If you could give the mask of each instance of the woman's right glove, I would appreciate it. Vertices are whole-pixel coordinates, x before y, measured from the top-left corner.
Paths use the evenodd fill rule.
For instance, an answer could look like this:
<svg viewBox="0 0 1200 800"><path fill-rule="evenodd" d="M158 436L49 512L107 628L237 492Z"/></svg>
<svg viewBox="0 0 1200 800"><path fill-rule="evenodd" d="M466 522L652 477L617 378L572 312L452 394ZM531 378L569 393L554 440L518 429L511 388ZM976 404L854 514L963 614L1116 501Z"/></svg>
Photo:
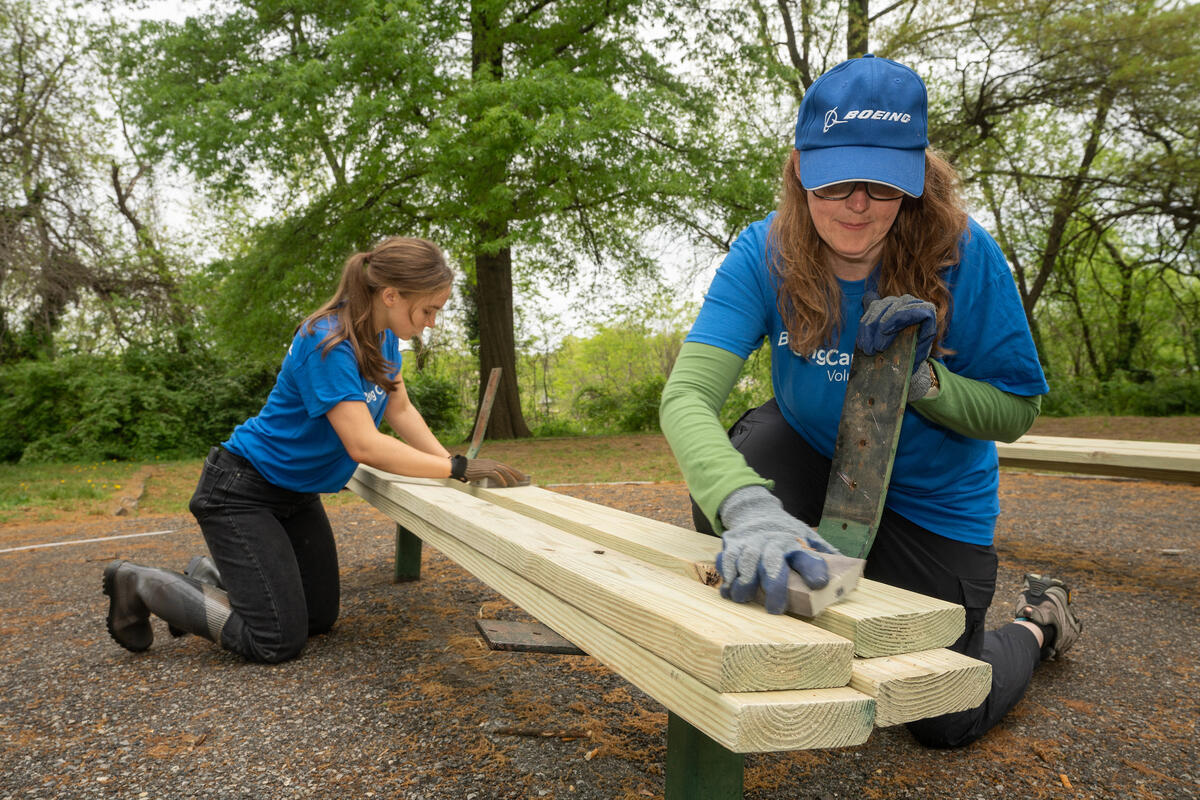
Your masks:
<svg viewBox="0 0 1200 800"><path fill-rule="evenodd" d="M811 551L834 553L838 552L812 529L783 509L782 503L763 486L751 485L734 490L722 503L718 513L726 529L722 537L723 548L715 563L722 577L721 595L736 602L745 602L755 597L760 586L765 594L764 605L769 613L782 613L787 607L787 588L789 568L796 571L810 588L823 588L829 581L827 564Z"/></svg>
<svg viewBox="0 0 1200 800"><path fill-rule="evenodd" d="M516 486L528 480L527 476L518 470L495 460L478 458L474 459L469 459L461 455L451 456L451 477L464 482L476 481L488 478L502 487L509 487Z"/></svg>
<svg viewBox="0 0 1200 800"><path fill-rule="evenodd" d="M881 298L873 292L869 292L862 298L865 311L861 318L856 338L856 346L869 356L880 352L889 346L899 332L913 325L919 325L916 340L912 374L907 398L909 402L925 397L932 385L934 374L932 366L925 363L930 353L937 330L936 308L933 304L908 294Z"/></svg>

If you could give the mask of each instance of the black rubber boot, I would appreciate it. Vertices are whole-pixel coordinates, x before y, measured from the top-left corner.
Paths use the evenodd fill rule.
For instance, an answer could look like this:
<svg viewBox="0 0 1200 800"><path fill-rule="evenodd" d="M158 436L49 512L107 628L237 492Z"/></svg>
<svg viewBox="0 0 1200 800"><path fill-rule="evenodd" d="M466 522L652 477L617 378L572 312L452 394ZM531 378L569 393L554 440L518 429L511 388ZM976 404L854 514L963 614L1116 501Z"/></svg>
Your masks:
<svg viewBox="0 0 1200 800"><path fill-rule="evenodd" d="M151 612L180 629L220 643L220 634L231 612L224 592L212 586L170 571L137 565L123 561L114 561L104 571L103 592L111 598L107 623L110 634L122 647L137 652L149 648L153 641L153 633L149 618Z"/></svg>
<svg viewBox="0 0 1200 800"><path fill-rule="evenodd" d="M132 566L123 561L114 561L105 569L103 577L103 591L110 599L110 606L107 618L107 627L111 636L126 649L136 652L148 649L153 641L153 633L149 618L150 613L133 584Z"/></svg>
<svg viewBox="0 0 1200 800"><path fill-rule="evenodd" d="M219 571L212 559L208 556L196 556L191 559L183 571L183 575L215 587L219 589L224 589ZM187 631L181 629L171 623L167 628L171 636L178 637L185 635Z"/></svg>

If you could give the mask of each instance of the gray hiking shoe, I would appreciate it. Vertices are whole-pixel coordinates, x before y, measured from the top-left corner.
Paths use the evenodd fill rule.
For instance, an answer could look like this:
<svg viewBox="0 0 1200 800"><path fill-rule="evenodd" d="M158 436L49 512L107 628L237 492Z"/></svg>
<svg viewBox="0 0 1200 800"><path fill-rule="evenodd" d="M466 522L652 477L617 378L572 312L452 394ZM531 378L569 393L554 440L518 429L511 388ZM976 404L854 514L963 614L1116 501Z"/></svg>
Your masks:
<svg viewBox="0 0 1200 800"><path fill-rule="evenodd" d="M1015 615L1017 619L1024 619L1052 629L1054 633L1053 637L1046 637L1047 643L1042 647L1041 656L1043 660L1053 659L1070 648L1080 636L1083 626L1070 608L1070 590L1064 582L1056 578L1034 574L1026 574L1024 580L1022 591L1017 600Z"/></svg>

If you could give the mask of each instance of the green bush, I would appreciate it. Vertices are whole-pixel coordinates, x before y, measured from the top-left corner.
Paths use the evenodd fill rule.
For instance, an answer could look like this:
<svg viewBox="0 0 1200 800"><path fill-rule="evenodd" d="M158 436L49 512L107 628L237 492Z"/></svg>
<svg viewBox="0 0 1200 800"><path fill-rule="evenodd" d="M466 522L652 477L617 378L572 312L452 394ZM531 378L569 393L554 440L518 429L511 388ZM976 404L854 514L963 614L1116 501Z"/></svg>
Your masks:
<svg viewBox="0 0 1200 800"><path fill-rule="evenodd" d="M457 434L463 426L463 411L456 383L448 377L419 373L406 379L405 384L410 399L435 434Z"/></svg>
<svg viewBox="0 0 1200 800"><path fill-rule="evenodd" d="M627 391L623 392L619 405L619 417L618 422L622 432L660 431L658 412L661 397L666 379L659 374L636 382L628 387Z"/></svg>
<svg viewBox="0 0 1200 800"><path fill-rule="evenodd" d="M572 412L581 425L583 432L592 433L615 429L619 412L620 400L614 388L601 385L589 385L580 390L577 394L572 405Z"/></svg>
<svg viewBox="0 0 1200 800"><path fill-rule="evenodd" d="M581 433L579 426L568 418L560 416L551 416L540 419L530 426L534 436L539 438L552 437L574 436Z"/></svg>
<svg viewBox="0 0 1200 800"><path fill-rule="evenodd" d="M1111 380L1102 382L1090 379L1074 378L1052 380L1049 395L1043 400L1042 415L1055 417L1093 415L1169 416L1200 413L1200 376L1169 376L1137 382L1122 373Z"/></svg>
<svg viewBox="0 0 1200 800"><path fill-rule="evenodd" d="M1104 384L1103 389L1113 414L1149 416L1183 415L1200 413L1200 377L1174 376L1141 383L1132 382L1122 377Z"/></svg>
<svg viewBox="0 0 1200 800"><path fill-rule="evenodd" d="M0 368L0 460L7 462L19 461L30 443L53 434L62 428L63 413L67 405L73 401L70 386L75 364L73 359L63 359L56 361L28 361L11 364Z"/></svg>
<svg viewBox="0 0 1200 800"><path fill-rule="evenodd" d="M246 369L199 351L185 354L167 350L135 349L119 356L71 356L52 361L23 362L0 367L0 460L25 462L119 460L196 457L227 437L235 426L260 410L275 376L261 369Z"/></svg>
<svg viewBox="0 0 1200 800"><path fill-rule="evenodd" d="M589 385L578 393L573 404L573 413L580 422L585 432L635 432L660 430L658 408L665 379L661 376L650 376L623 387L595 385Z"/></svg>

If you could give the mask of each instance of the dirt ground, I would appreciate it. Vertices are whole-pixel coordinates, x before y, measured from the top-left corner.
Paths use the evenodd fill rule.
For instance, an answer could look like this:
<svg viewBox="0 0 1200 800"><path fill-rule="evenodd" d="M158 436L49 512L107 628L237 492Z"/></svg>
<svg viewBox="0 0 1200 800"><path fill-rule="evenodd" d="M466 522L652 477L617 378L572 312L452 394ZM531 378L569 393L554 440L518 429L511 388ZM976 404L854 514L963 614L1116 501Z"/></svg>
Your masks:
<svg viewBox="0 0 1200 800"><path fill-rule="evenodd" d="M251 665L193 636L173 640L159 621L151 650L132 655L116 645L105 632L101 571L114 557L179 568L204 545L192 519L154 515L0 528L0 798L495 798L641 798L662 796L666 717L665 709L591 658L487 651L475 630L476 618L522 618L520 611L427 546L420 582L392 583L393 524L363 502L332 510L342 578L342 616L332 633L312 640L302 658L277 666ZM861 747L747 756L746 798L816 800L831 798L1187 798L1200 796L1200 719L1199 486L1004 471L1001 482L1000 578L990 622L1006 622L1023 572L1052 572L1070 581L1085 629L1082 641L1063 659L1042 665L1026 698L998 729L962 751L929 751L918 747L903 727L877 730ZM680 484L571 486L559 490L675 524L690 525L686 489Z"/></svg>

